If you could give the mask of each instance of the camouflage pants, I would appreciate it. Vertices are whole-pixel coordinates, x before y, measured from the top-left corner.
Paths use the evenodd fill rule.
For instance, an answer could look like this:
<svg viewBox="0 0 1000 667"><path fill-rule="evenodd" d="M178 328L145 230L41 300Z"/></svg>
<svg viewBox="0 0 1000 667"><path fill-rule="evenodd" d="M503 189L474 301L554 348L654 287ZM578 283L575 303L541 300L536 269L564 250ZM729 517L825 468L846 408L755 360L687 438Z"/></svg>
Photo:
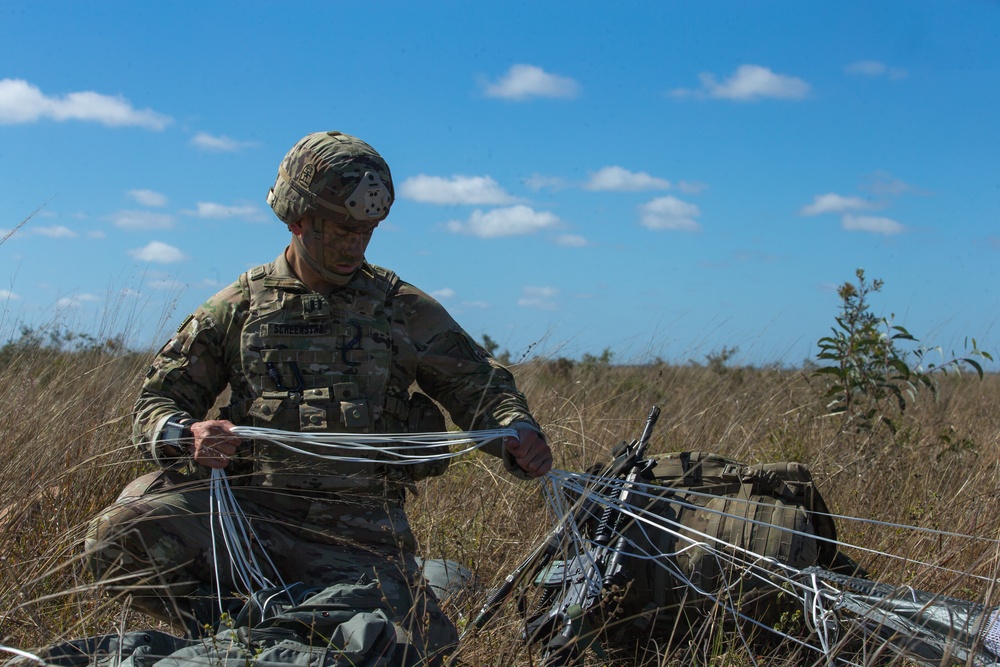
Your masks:
<svg viewBox="0 0 1000 667"><path fill-rule="evenodd" d="M250 550L270 580L324 587L336 584L378 585L397 632L400 651L411 657L398 664L434 664L457 645L456 628L440 609L434 593L426 586L413 555L414 539L399 500L364 498L353 502L307 497L279 489L233 486L233 491L258 540ZM156 618L183 625L189 634L200 633L206 624L214 626L221 615L215 593L218 584L229 610L238 610L243 603L234 592L239 590L218 526L213 527L207 481L173 471L159 471L143 476L126 487L116 502L90 524L85 546L92 571L111 588L125 585L136 607Z"/></svg>

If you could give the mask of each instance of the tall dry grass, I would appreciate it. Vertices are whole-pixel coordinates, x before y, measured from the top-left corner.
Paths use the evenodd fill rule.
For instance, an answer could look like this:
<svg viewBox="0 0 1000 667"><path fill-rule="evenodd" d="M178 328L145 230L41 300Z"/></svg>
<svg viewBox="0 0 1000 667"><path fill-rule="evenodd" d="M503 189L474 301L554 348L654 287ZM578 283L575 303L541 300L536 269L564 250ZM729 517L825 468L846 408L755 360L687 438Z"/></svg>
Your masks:
<svg viewBox="0 0 1000 667"><path fill-rule="evenodd" d="M578 471L606 458L614 443L637 437L652 404L663 410L651 447L653 453L705 449L747 462L799 461L809 465L834 513L995 539L1000 531L997 513L1000 381L997 377L946 379L938 403L925 396L907 415L899 432L863 435L840 432L838 420L823 417L808 376L796 371L740 368L726 370L656 364L636 366L574 365L535 361L517 367L519 380L556 453L556 467ZM129 412L149 360L146 354L68 353L37 347L6 355L0 367L0 643L26 649L65 639L150 626L150 619L123 611L122 601L95 584L78 557L87 521L113 501L122 486L148 468L129 444ZM411 519L427 556L452 558L473 569L484 586L496 585L549 527L537 484L519 482L501 473L496 461L476 455L455 463L446 476L422 482L410 503ZM996 544L890 528L845 518L838 521L842 541L872 550L850 549L849 553L881 579L990 602L992 593L981 583L934 568L995 578ZM531 664L527 651L518 639L519 617L508 608L490 626L463 646L462 657L471 665ZM651 656L646 664L687 664L738 651L731 637L716 631L698 647ZM448 608L461 625L483 598L472 596Z"/></svg>

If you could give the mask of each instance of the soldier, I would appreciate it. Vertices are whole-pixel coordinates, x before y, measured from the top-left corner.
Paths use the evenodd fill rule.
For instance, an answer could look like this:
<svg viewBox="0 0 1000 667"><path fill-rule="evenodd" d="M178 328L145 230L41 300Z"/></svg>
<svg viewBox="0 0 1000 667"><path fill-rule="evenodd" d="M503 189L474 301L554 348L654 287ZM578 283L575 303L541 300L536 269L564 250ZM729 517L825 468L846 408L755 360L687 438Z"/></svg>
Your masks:
<svg viewBox="0 0 1000 667"><path fill-rule="evenodd" d="M231 431L236 424L306 432L391 433L444 430L444 417L427 395L445 407L456 424L465 430L513 427L519 436L486 445L514 475L525 478L543 475L551 468L552 454L510 372L490 357L435 300L388 270L368 263L364 255L374 230L388 213L395 194L388 165L372 147L351 135L325 131L303 137L286 155L266 200L292 233L291 244L272 262L246 272L189 316L154 359L134 409L134 441L161 469L129 484L115 503L92 523L86 539L90 565L98 578L132 577L133 604L154 617L185 625L190 634L219 618L218 603L211 599L217 583L224 597L238 588L228 564L214 564L206 478L211 469L225 469L241 505L282 581L324 586L339 582L363 592L375 584L394 624L404 663L434 664L456 643L456 631L421 578L414 556L415 543L403 506L406 487L419 478L444 472L439 462L404 467L384 465L377 456L363 462L333 462L290 452L266 441L244 442ZM231 395L216 420L205 417L227 387ZM414 383L426 394L410 393Z"/></svg>

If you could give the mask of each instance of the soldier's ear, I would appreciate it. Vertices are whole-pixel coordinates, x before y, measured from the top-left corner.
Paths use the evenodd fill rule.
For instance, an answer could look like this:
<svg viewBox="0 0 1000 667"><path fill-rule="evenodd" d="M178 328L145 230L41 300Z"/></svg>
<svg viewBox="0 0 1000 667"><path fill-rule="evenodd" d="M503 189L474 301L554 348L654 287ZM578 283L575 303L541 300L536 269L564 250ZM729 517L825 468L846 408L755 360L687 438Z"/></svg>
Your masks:
<svg viewBox="0 0 1000 667"><path fill-rule="evenodd" d="M293 235L297 236L301 236L305 231L305 225L307 218L303 217L298 220L287 225L289 230Z"/></svg>

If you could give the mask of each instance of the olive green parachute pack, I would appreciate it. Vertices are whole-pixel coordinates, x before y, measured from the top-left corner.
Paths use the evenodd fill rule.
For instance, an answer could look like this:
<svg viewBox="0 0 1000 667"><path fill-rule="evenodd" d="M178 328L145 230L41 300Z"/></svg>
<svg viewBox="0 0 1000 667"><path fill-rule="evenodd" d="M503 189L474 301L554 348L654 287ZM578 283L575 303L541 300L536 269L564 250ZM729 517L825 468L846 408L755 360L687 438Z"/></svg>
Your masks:
<svg viewBox="0 0 1000 667"><path fill-rule="evenodd" d="M781 599L780 588L754 578L742 577L738 569L714 557L717 548L726 551L740 550L754 558L770 559L799 570L818 565L833 571L856 572L857 566L837 550L837 531L826 504L805 464L789 462L749 465L708 452L690 451L657 456L655 484L670 492L668 497L647 499L645 510L676 527L676 531L643 530L635 523L625 529L626 537L643 552L660 555L661 559L626 559L626 572L631 583L621 599L618 614L637 620L622 631L633 632L637 625L653 636L677 632L678 628L697 627L721 602L711 596L727 589L728 602L756 621L771 625L791 607ZM662 566L662 557L672 558L675 570Z"/></svg>
<svg viewBox="0 0 1000 667"><path fill-rule="evenodd" d="M837 550L837 533L832 517L806 466L799 463L746 464L708 452L692 451L667 454L640 461L636 441L617 446L613 468L630 459L641 473L613 489L642 488L642 493L628 493L629 519L615 525L622 567L618 574L611 560L602 561L603 590L598 601L582 594L577 582L589 579L587 559L571 553L552 561L533 579L538 598L530 603L531 588L522 589L521 606L526 612L525 635L531 643L540 642L554 663L574 664L584 647L634 647L652 637L679 641L700 631L710 617L731 628L736 618L771 627L800 606L793 596L782 595L781 577L764 574L786 568L796 571L817 566L830 571L858 574L860 568ZM599 545L613 504L606 504L602 512L582 511L578 529ZM606 480L597 465L582 479ZM578 614L583 610L580 629L572 629ZM583 501L567 490L576 508ZM595 552L594 558L610 557L605 552ZM624 491L615 489L610 495L623 497ZM579 648L572 648L575 635ZM769 564L780 564L774 571ZM755 562L764 567L747 566Z"/></svg>

